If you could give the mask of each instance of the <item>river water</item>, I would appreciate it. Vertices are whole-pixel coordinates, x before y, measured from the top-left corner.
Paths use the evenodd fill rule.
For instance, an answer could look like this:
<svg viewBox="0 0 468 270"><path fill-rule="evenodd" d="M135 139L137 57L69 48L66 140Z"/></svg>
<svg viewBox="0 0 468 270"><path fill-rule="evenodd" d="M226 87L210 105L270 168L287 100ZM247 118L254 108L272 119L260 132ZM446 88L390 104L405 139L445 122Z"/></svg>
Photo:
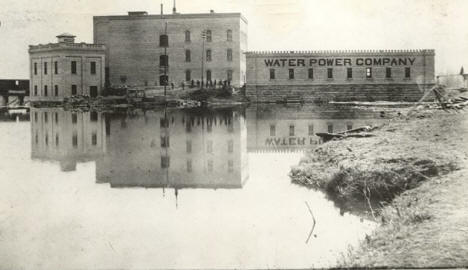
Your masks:
<svg viewBox="0 0 468 270"><path fill-rule="evenodd" d="M298 163L305 149L316 147L320 142L315 132L335 132L370 124L378 124L382 119L374 113L334 107L268 105L233 109L164 109L113 113L69 111L59 108L32 108L29 117L2 116L0 122L0 269L184 269L333 267L350 246L355 246L376 227L375 223L341 210L321 192L310 190L292 183L288 175L291 166ZM310 207L316 222L315 228L306 202Z"/></svg>

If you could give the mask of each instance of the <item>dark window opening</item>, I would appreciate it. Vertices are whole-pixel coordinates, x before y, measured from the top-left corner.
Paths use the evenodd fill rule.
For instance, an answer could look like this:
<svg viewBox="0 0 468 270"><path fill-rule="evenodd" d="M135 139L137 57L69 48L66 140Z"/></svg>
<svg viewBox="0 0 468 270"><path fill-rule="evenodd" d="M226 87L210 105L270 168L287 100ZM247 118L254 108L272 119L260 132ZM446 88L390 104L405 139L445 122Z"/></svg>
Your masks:
<svg viewBox="0 0 468 270"><path fill-rule="evenodd" d="M37 75L37 63L34 63L34 75Z"/></svg>
<svg viewBox="0 0 468 270"><path fill-rule="evenodd" d="M72 115L72 123L75 124L77 123L77 115L78 114L74 113Z"/></svg>
<svg viewBox="0 0 468 270"><path fill-rule="evenodd" d="M207 49L209 50L206 50L206 60L207 62L211 62L212 60L212 53L211 49Z"/></svg>
<svg viewBox="0 0 468 270"><path fill-rule="evenodd" d="M164 35L160 35L159 42L159 46L162 47L169 47L169 44L168 35L162 34Z"/></svg>
<svg viewBox="0 0 468 270"><path fill-rule="evenodd" d="M314 77L314 72L313 68L309 68L308 71L308 77L309 79L313 79Z"/></svg>
<svg viewBox="0 0 468 270"><path fill-rule="evenodd" d="M352 68L347 68L347 78L349 79L353 78L353 72Z"/></svg>
<svg viewBox="0 0 468 270"><path fill-rule="evenodd" d="M386 69L386 78L391 78L392 76L392 69L388 67Z"/></svg>
<svg viewBox="0 0 468 270"><path fill-rule="evenodd" d="M276 125L272 124L270 126L270 136L276 136Z"/></svg>
<svg viewBox="0 0 468 270"><path fill-rule="evenodd" d="M405 78L410 78L411 76L411 68L407 67L405 69Z"/></svg>
<svg viewBox="0 0 468 270"><path fill-rule="evenodd" d="M71 73L73 74L77 74L77 63L76 61L72 61L71 64Z"/></svg>
<svg viewBox="0 0 468 270"><path fill-rule="evenodd" d="M44 96L48 96L48 87L46 84L44 87Z"/></svg>
<svg viewBox="0 0 468 270"><path fill-rule="evenodd" d="M74 95L77 95L77 85L72 85L71 87L71 91L72 93L70 94Z"/></svg>
<svg viewBox="0 0 468 270"><path fill-rule="evenodd" d="M187 30L186 32L185 30L185 42L190 42L191 40L191 32Z"/></svg>
<svg viewBox="0 0 468 270"><path fill-rule="evenodd" d="M332 79L333 77L333 68L328 68L327 71L327 75L328 79Z"/></svg>
<svg viewBox="0 0 468 270"><path fill-rule="evenodd" d="M227 30L227 41L232 41L232 30L228 29L230 30Z"/></svg>
<svg viewBox="0 0 468 270"><path fill-rule="evenodd" d="M295 136L295 126L294 125L290 125L289 128L289 136Z"/></svg>
<svg viewBox="0 0 468 270"><path fill-rule="evenodd" d="M191 62L191 52L190 50L186 50L185 53L185 61L187 62Z"/></svg>
<svg viewBox="0 0 468 270"><path fill-rule="evenodd" d="M95 145L93 146L97 145L97 135L98 134L94 133L92 135L92 145Z"/></svg>
<svg viewBox="0 0 468 270"><path fill-rule="evenodd" d="M94 75L95 73L96 75L96 62L91 62L90 65L90 73Z"/></svg>
<svg viewBox="0 0 468 270"><path fill-rule="evenodd" d="M54 88L54 93L55 91L54 95L57 96L58 96L59 88L58 90L58 85L55 85Z"/></svg>
<svg viewBox="0 0 468 270"><path fill-rule="evenodd" d="M44 63L44 74L47 74L48 70L48 65L47 64L49 63L45 62Z"/></svg>
<svg viewBox="0 0 468 270"><path fill-rule="evenodd" d="M54 73L57 74L58 74L58 63L56 60L54 63Z"/></svg>
<svg viewBox="0 0 468 270"><path fill-rule="evenodd" d="M160 66L163 67L167 67L168 65L168 56L166 55L160 55Z"/></svg>
<svg viewBox="0 0 468 270"><path fill-rule="evenodd" d="M294 79L294 69L289 69L289 79Z"/></svg>
<svg viewBox="0 0 468 270"><path fill-rule="evenodd" d="M190 70L186 70L185 75L185 79L186 81L190 81L191 79L191 71Z"/></svg>
<svg viewBox="0 0 468 270"><path fill-rule="evenodd" d="M170 166L170 157L168 156L162 156L161 159L161 168L169 168Z"/></svg>
<svg viewBox="0 0 468 270"><path fill-rule="evenodd" d="M208 42L212 42L212 32L211 30L207 30L206 33L206 41Z"/></svg>
<svg viewBox="0 0 468 270"><path fill-rule="evenodd" d="M90 111L90 121L95 122L99 121L98 120L98 113L96 111L92 111L91 113Z"/></svg>
<svg viewBox="0 0 468 270"><path fill-rule="evenodd" d="M270 75L270 79L275 79L275 69L270 69L269 73Z"/></svg>
<svg viewBox="0 0 468 270"><path fill-rule="evenodd" d="M227 49L227 61L233 61L233 53L232 49Z"/></svg>

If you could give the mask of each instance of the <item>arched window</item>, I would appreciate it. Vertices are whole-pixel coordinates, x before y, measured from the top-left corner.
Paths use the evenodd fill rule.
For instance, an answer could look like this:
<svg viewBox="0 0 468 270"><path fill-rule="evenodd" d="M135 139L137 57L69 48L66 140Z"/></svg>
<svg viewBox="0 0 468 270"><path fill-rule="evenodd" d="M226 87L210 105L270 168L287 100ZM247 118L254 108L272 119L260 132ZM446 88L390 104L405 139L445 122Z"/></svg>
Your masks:
<svg viewBox="0 0 468 270"><path fill-rule="evenodd" d="M228 29L230 30L227 30L227 41L232 41L232 30Z"/></svg>
<svg viewBox="0 0 468 270"><path fill-rule="evenodd" d="M191 79L191 70L186 70L185 75L185 79L186 81L190 81Z"/></svg>
<svg viewBox="0 0 468 270"><path fill-rule="evenodd" d="M206 30L206 40L207 42L211 42L212 40L212 31L210 30Z"/></svg>
<svg viewBox="0 0 468 270"><path fill-rule="evenodd" d="M185 61L187 62L191 62L191 52L190 50L186 50L185 53Z"/></svg>
<svg viewBox="0 0 468 270"><path fill-rule="evenodd" d="M191 40L191 32L187 30L185 32L185 42L190 42Z"/></svg>

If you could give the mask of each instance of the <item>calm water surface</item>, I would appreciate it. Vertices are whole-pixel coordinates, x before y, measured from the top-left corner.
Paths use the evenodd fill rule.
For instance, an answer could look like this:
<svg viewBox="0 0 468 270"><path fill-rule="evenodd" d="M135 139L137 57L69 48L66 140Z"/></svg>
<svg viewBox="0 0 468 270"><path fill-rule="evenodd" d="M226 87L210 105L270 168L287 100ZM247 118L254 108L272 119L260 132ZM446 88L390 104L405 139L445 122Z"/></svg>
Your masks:
<svg viewBox="0 0 468 270"><path fill-rule="evenodd" d="M0 269L20 269L201 268L273 268L332 267L350 245L354 246L375 228L376 224L339 210L323 193L292 184L288 175L291 166L298 163L305 149L315 147L319 142L316 132L334 132L369 124L377 124L382 119L372 114L340 108L290 107L275 106L252 107L246 109L192 110L163 109L128 113L74 112L56 108L31 109L29 121L12 121L3 117L0 121ZM305 243L314 223L305 203L309 204L317 222L310 240Z"/></svg>

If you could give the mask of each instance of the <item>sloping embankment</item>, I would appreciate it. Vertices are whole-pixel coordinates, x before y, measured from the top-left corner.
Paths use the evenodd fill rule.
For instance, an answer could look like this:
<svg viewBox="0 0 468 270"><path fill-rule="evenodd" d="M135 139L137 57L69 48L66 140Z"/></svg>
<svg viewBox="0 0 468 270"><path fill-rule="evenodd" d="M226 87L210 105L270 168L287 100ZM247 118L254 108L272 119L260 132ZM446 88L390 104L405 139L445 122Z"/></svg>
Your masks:
<svg viewBox="0 0 468 270"><path fill-rule="evenodd" d="M427 112L414 118L393 120L375 132L375 137L334 141L329 142L306 154L298 166L292 169L290 175L294 182L325 191L339 206L351 211L356 210L349 206L361 201L368 206L369 211L382 225L372 235L367 237L358 250L350 252L343 264L347 266L430 267L464 266L468 265L468 222L468 181L464 181L466 164L468 127L467 114L450 114L442 112Z"/></svg>

